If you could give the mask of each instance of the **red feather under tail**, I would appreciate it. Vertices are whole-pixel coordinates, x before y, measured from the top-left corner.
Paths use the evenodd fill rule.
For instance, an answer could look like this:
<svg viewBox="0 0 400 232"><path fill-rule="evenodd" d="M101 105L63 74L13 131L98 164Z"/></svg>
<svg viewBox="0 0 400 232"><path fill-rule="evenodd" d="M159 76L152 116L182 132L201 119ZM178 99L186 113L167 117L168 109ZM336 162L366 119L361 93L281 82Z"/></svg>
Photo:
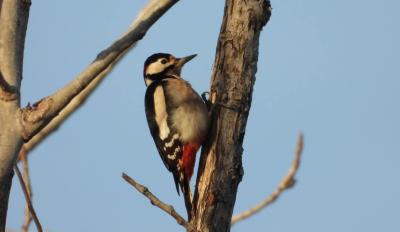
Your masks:
<svg viewBox="0 0 400 232"><path fill-rule="evenodd" d="M182 161L181 165L184 173L184 185L183 189L185 204L188 215L188 219L190 222L191 217L192 205L192 198L190 188L190 180L192 176L195 163L196 154L201 145L202 144L185 144L183 147Z"/></svg>
<svg viewBox="0 0 400 232"><path fill-rule="evenodd" d="M185 175L189 182L192 176L195 163L196 155L197 152L201 145L202 144L185 144L183 148L182 164Z"/></svg>

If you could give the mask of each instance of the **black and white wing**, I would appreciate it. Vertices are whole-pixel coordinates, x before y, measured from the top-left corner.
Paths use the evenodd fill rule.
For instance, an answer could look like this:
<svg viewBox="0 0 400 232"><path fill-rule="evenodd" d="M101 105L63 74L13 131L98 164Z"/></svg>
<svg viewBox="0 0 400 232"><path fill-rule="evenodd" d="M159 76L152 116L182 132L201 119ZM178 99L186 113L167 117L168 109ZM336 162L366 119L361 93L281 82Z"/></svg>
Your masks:
<svg viewBox="0 0 400 232"><path fill-rule="evenodd" d="M183 147L179 139L179 134L172 128L168 125L168 114L167 110L168 104L165 98L162 82L154 82L147 88L145 96L145 108L146 116L150 131L160 156L165 166L173 175L178 194L179 194L179 184L182 180L182 170L179 161L182 156Z"/></svg>

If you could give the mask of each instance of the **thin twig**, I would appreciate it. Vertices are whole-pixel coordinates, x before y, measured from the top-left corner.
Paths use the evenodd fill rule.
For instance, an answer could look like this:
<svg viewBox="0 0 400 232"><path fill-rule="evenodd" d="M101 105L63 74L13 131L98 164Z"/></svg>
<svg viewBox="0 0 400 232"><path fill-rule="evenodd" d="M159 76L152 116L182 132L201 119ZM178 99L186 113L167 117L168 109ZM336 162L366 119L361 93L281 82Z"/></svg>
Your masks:
<svg viewBox="0 0 400 232"><path fill-rule="evenodd" d="M19 154L19 158L22 162L23 166L23 178L27 191L30 200L32 201L32 192L30 180L29 169L29 165L28 160L27 153L23 146L22 146ZM29 208L27 203L24 212L24 218L21 230L21 232L27 232L29 228L30 224L32 220L31 214Z"/></svg>
<svg viewBox="0 0 400 232"><path fill-rule="evenodd" d="M179 225L181 225L186 228L187 231L194 232L196 231L191 224L186 221L180 214L176 212L173 206L166 204L160 200L154 195L153 195L147 187L142 185L138 183L129 176L127 174L123 173L122 175L123 179L133 186L136 190L143 194L143 195L149 199L152 205L156 206L170 215L176 220Z"/></svg>
<svg viewBox="0 0 400 232"><path fill-rule="evenodd" d="M259 212L266 207L277 200L284 191L294 186L295 182L295 175L299 167L304 143L304 137L302 133L300 133L297 144L295 153L295 157L287 175L282 179L277 188L274 192L255 206L237 215L233 216L231 222L231 226L232 226L239 221L246 219L250 217Z"/></svg>
<svg viewBox="0 0 400 232"><path fill-rule="evenodd" d="M17 165L17 163L14 167L14 171L15 171L17 175L22 189L25 197L26 202L32 217L36 225L38 232L43 232L42 227L34 209L31 201L29 197L26 186L23 179L20 171Z"/></svg>

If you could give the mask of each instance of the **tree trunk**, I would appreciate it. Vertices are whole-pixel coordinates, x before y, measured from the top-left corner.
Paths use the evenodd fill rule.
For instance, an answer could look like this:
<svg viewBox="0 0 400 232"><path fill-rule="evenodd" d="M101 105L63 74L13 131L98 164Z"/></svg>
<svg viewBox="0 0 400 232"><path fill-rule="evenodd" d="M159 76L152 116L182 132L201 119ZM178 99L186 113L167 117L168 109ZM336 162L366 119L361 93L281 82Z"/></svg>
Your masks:
<svg viewBox="0 0 400 232"><path fill-rule="evenodd" d="M212 76L210 98L213 105L212 116L212 133L202 151L193 203L194 207L193 218L191 222L198 231L207 232L219 232L230 231L230 226L238 185L243 176L242 157L243 148L242 147L246 124L251 104L253 88L257 67L259 40L260 33L263 27L268 22L271 12L270 1L260 0L226 0L224 16L218 41Z"/></svg>

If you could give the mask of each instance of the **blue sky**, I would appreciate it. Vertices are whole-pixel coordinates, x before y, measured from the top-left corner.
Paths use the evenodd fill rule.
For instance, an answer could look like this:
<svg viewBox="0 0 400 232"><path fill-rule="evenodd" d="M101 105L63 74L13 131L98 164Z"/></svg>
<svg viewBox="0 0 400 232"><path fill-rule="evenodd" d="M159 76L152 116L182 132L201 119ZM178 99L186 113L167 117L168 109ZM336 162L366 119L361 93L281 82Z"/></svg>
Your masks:
<svg viewBox="0 0 400 232"><path fill-rule="evenodd" d="M273 191L290 166L298 132L303 131L305 135L304 159L297 177L297 185L266 210L246 221L237 224L231 231L322 231L326 232L347 231L399 231L398 210L400 206L399 164L400 160L400 106L400 51L399 2L392 0L372 1L368 0L336 1L318 0L294 1L272 1L273 16L260 37L260 54L252 107L245 136L243 162L245 174L238 193L235 214L255 204ZM185 66L183 76L200 92L208 89L218 34L223 11L223 1L180 1L147 33L145 37L117 66L81 109L77 112L55 133L30 154L31 170L35 207L45 229L51 231L183 231L172 218L149 204L147 200L122 180L121 173L125 172L147 186L164 201L173 204L179 212L184 213L183 199L177 196L172 178L160 160L147 128L143 106L145 88L142 77L142 66L145 59L154 52L167 52L180 56L198 53L197 57ZM123 33L146 1L142 0L131 1L127 0L47 1L33 1L27 37L22 98L23 105L50 94L67 83L95 58L96 54ZM8 228L19 229L23 218L24 200L18 182L14 179L9 208Z"/></svg>

